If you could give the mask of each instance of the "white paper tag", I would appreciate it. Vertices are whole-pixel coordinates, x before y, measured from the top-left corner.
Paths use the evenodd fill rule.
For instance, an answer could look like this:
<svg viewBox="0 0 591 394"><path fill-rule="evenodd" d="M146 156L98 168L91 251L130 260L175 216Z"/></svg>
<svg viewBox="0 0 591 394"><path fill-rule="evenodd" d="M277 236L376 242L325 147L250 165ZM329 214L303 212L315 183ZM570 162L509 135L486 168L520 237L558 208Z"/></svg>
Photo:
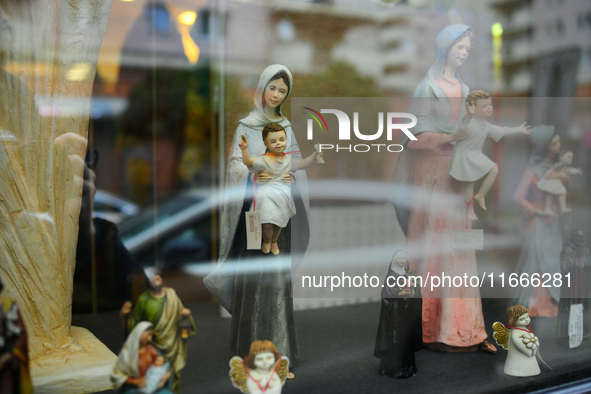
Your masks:
<svg viewBox="0 0 591 394"><path fill-rule="evenodd" d="M579 346L582 342L583 338L583 304L570 304L569 327L569 348L575 348Z"/></svg>
<svg viewBox="0 0 591 394"><path fill-rule="evenodd" d="M452 230L451 243L453 249L463 249L474 250L472 249L483 250L483 229L477 229L473 230Z"/></svg>
<svg viewBox="0 0 591 394"><path fill-rule="evenodd" d="M247 250L256 249L261 249L262 237L262 231L259 212L246 212L246 221L247 243Z"/></svg>

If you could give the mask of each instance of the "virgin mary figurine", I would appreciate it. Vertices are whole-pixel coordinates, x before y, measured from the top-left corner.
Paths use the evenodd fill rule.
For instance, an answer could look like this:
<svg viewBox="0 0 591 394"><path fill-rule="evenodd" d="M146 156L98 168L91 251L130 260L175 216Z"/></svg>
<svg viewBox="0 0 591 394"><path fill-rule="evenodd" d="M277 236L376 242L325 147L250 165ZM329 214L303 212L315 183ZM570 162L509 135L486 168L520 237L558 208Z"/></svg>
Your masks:
<svg viewBox="0 0 591 394"><path fill-rule="evenodd" d="M294 198L296 213L287 226L281 233L277 243L282 253L278 256L264 254L259 250L247 250L245 212L250 209L254 187L248 169L243 163L239 143L242 135L247 137L250 156L257 157L266 153L262 137L262 131L265 125L272 122L277 123L285 129L287 137L286 152L290 152L292 159L302 159L297 142L289 121L281 112L281 107L293 88L293 74L284 66L276 64L268 67L261 74L254 98L255 109L245 118L240 120L231 145L226 176L226 185L221 224L222 235L218 265L214 271L204 279L205 285L232 317L230 348L236 354L248 354L252 341L265 339L273 342L281 353L290 359L293 366L298 362L298 352L291 292L291 264L298 263L291 255L303 256L309 241L307 176L303 170L285 177L285 182L291 184L291 191ZM257 177L257 183L266 181Z"/></svg>
<svg viewBox="0 0 591 394"><path fill-rule="evenodd" d="M448 171L454 147L452 143L468 136L467 130L463 130L461 122L465 109L464 100L470 89L459 77L459 70L468 58L473 43L473 31L471 27L461 24L453 24L443 29L437 36L436 61L415 91L411 111L417 118L417 125L411 129L417 140L403 141L405 148L397 157L392 176L394 202L398 221L407 238L407 250L410 267L424 277L431 275L478 275L474 250L456 250L451 247L450 240L453 231L471 229L472 223L467 219L467 209L462 195L461 184L448 177ZM432 290L423 288L422 320L423 341L427 346L446 351L459 352L479 349L496 354L496 348L487 341L479 289L445 287Z"/></svg>
<svg viewBox="0 0 591 394"><path fill-rule="evenodd" d="M533 150L528 167L525 171L514 195L514 199L523 215L525 220L525 227L522 242L521 252L515 272L519 275L526 274L531 276L536 273L545 278L550 277L560 273L560 255L562 248L562 231L559 217L545 215L545 192L537 188L537 183L551 167L560 151L561 147L560 136L556 134L554 126L544 125L536 125L529 137ZM517 301L529 309L529 315L533 317L546 316L552 317L557 315L560 296L560 287L530 286L517 286L516 291ZM554 201L551 206L552 211L556 211L556 205Z"/></svg>

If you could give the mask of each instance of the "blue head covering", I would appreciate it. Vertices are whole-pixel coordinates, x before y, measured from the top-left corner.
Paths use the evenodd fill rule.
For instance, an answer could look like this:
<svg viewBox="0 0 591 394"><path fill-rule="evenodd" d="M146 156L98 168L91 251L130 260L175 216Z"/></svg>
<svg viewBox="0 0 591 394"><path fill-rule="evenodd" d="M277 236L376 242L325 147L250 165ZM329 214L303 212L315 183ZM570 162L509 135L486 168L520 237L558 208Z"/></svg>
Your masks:
<svg viewBox="0 0 591 394"><path fill-rule="evenodd" d="M532 132L529 136L529 139L532 145L533 153L529 162L529 167L540 180L553 163L550 163L544 160L546 159L548 146L550 142L555 134L555 127L550 125L540 125L533 127Z"/></svg>
<svg viewBox="0 0 591 394"><path fill-rule="evenodd" d="M462 24L452 24L440 31L437 37L436 44L436 58L435 62L428 72L428 74L432 79L442 74L444 67L447 54L455 42L459 40L462 36L468 32L473 36L473 29L469 26ZM456 72L456 76L458 76L459 68Z"/></svg>

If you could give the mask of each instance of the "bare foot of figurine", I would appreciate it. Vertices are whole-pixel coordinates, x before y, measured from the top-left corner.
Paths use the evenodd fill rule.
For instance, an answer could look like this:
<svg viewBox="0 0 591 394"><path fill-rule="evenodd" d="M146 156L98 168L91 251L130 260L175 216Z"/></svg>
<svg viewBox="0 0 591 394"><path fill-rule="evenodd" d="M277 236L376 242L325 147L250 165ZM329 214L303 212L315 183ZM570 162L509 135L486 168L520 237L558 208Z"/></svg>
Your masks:
<svg viewBox="0 0 591 394"><path fill-rule="evenodd" d="M571 208L566 206L560 208L560 212L563 213L571 212Z"/></svg>
<svg viewBox="0 0 591 394"><path fill-rule="evenodd" d="M554 212L550 210L545 210L543 211L538 211L537 213L542 216L555 216Z"/></svg>
<svg viewBox="0 0 591 394"><path fill-rule="evenodd" d="M271 253L275 254L273 255L278 255L280 252L278 247L277 242L275 242L271 244Z"/></svg>
<svg viewBox="0 0 591 394"><path fill-rule="evenodd" d="M289 372L287 376L287 380L293 380L295 377L295 375L291 372Z"/></svg>
<svg viewBox="0 0 591 394"><path fill-rule="evenodd" d="M468 208L468 218L471 220L478 220L478 219L477 215L476 215L472 204Z"/></svg>
<svg viewBox="0 0 591 394"><path fill-rule="evenodd" d="M478 218L475 213L473 205L473 203L471 204L469 204L467 210L468 208L468 214L467 212L468 219L473 220L478 220Z"/></svg>
<svg viewBox="0 0 591 394"><path fill-rule="evenodd" d="M478 218L475 213L474 208L474 204L475 206L474 200L476 196L474 196L468 202L464 201L467 207L467 215L468 219L473 220L478 220Z"/></svg>
<svg viewBox="0 0 591 394"><path fill-rule="evenodd" d="M271 243L269 242L263 242L262 244L261 251L266 254L270 252L271 248Z"/></svg>
<svg viewBox="0 0 591 394"><path fill-rule="evenodd" d="M480 195L481 194L476 194L474 197L474 199L480 206L483 210L486 210L485 200L484 196Z"/></svg>
<svg viewBox="0 0 591 394"><path fill-rule="evenodd" d="M497 348L492 344L489 341L485 340L478 346L478 349L481 351L493 354L497 354Z"/></svg>

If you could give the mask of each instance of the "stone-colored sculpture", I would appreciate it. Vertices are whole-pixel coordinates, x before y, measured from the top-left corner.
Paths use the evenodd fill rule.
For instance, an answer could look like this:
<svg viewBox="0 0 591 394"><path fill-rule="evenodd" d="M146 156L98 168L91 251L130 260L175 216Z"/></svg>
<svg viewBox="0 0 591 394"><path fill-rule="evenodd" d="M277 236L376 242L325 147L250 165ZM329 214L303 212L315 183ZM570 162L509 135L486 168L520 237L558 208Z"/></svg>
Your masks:
<svg viewBox="0 0 591 394"><path fill-rule="evenodd" d="M83 158L85 154L91 95L97 60L111 1L107 0L79 1L75 0L21 1L0 0L0 91L0 250L0 272L9 296L18 302L28 333L33 385L44 392L88 392L110 387L108 375L116 357L87 330L71 326L71 298L82 184Z"/></svg>

